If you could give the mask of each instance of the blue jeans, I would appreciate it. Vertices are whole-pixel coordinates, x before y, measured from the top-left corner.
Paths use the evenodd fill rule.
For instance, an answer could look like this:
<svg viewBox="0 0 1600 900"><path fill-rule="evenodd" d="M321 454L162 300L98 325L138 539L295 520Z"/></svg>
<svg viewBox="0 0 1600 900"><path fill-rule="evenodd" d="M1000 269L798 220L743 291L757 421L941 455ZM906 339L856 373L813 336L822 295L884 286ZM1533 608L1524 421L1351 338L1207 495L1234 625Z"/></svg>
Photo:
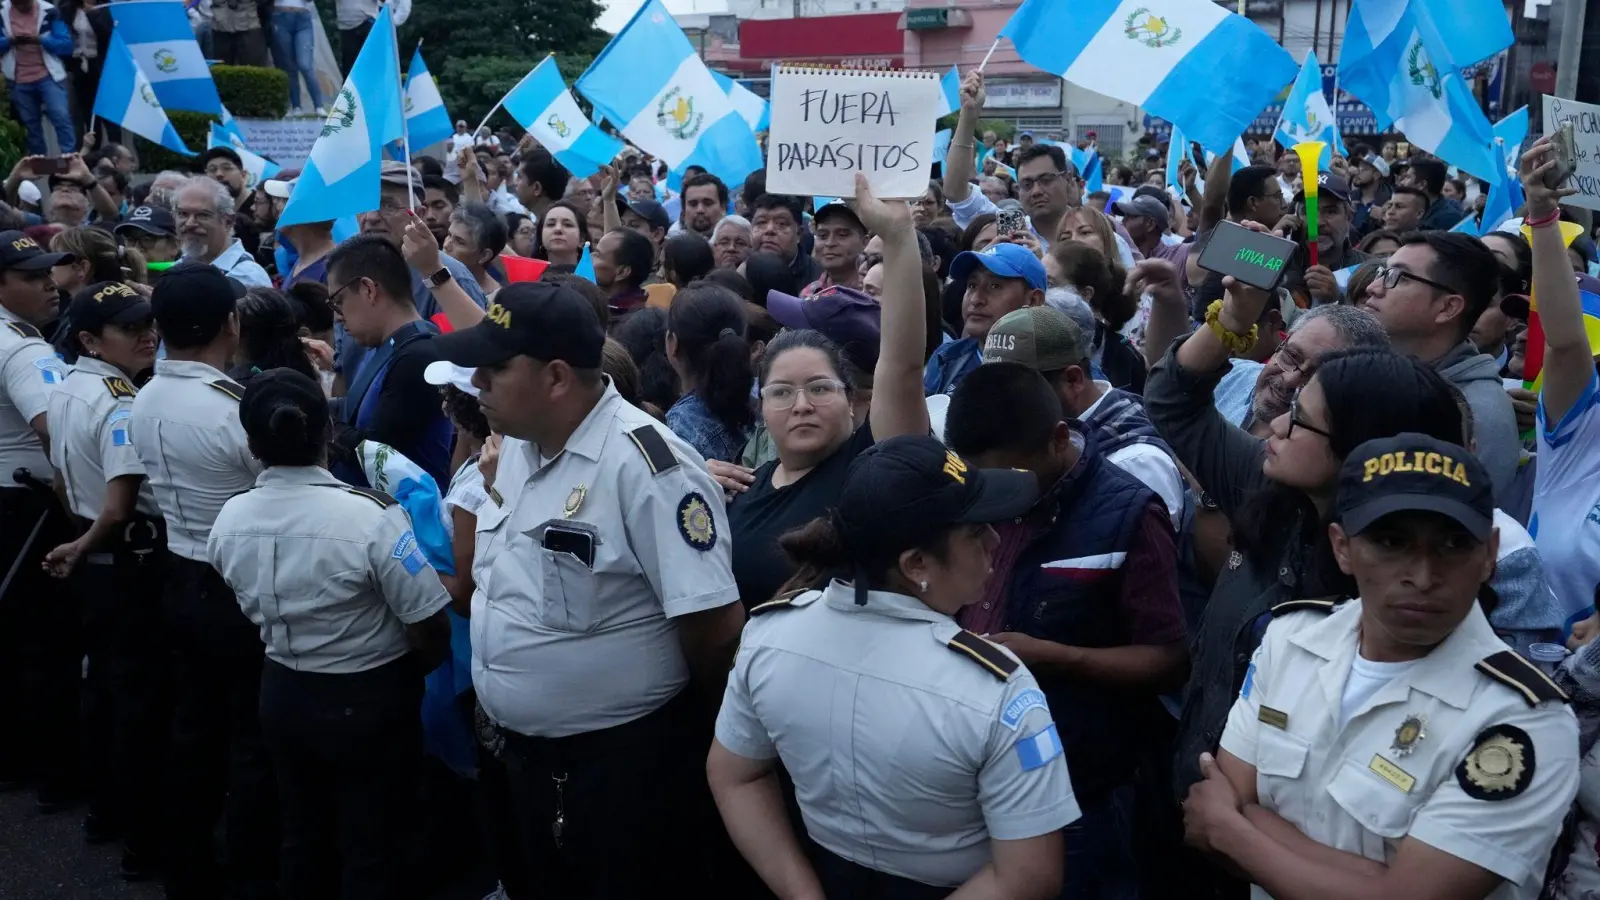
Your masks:
<svg viewBox="0 0 1600 900"><path fill-rule="evenodd" d="M54 127L61 154L73 153L76 148L76 135L68 104L68 97L64 81L56 81L48 77L39 81L25 84L8 81L9 94L13 106L26 131L27 149L29 155L44 155L47 151L40 113L49 118Z"/></svg>
<svg viewBox="0 0 1600 900"><path fill-rule="evenodd" d="M314 60L314 27L311 12L273 11L272 51L275 64L289 76L291 105L297 109L301 104L300 75L303 75L314 107L325 106L317 79Z"/></svg>

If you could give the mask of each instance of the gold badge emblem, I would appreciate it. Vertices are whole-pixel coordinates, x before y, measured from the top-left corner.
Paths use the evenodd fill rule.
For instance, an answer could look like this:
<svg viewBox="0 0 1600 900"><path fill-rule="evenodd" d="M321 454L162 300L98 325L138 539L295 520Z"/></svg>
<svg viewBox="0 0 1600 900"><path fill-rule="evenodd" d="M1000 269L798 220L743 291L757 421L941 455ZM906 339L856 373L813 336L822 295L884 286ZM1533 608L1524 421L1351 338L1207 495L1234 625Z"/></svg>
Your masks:
<svg viewBox="0 0 1600 900"><path fill-rule="evenodd" d="M1490 801L1510 799L1520 795L1531 782L1535 767L1534 745L1526 733L1512 725L1493 725L1478 735L1471 750L1456 769L1457 780L1464 792L1475 799Z"/></svg>
<svg viewBox="0 0 1600 900"><path fill-rule="evenodd" d="M1395 731L1395 735L1391 748L1396 756L1403 757L1411 754L1415 749L1416 744L1427 736L1425 717L1417 714L1409 714Z"/></svg>
<svg viewBox="0 0 1600 900"><path fill-rule="evenodd" d="M680 534L693 549L703 552L711 550L715 546L717 536L713 516L705 499L699 492L691 492L683 498L678 507L678 525Z"/></svg>
<svg viewBox="0 0 1600 900"><path fill-rule="evenodd" d="M573 517L578 511L586 496L587 488L583 483L572 488L564 503L563 512L564 517L569 518Z"/></svg>

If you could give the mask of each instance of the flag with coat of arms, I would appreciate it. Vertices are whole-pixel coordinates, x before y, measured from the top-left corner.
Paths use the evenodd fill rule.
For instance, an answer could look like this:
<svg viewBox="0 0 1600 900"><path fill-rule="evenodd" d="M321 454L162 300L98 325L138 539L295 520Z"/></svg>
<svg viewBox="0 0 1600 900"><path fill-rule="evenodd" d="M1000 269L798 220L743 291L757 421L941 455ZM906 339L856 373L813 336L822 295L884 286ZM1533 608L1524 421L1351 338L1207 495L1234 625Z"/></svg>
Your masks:
<svg viewBox="0 0 1600 900"><path fill-rule="evenodd" d="M502 100L503 108L576 177L588 177L615 158L623 149L624 145L591 123L573 98L559 72L555 58L551 54L525 76Z"/></svg>
<svg viewBox="0 0 1600 900"><path fill-rule="evenodd" d="M406 138L412 148L421 148L447 140L454 134L454 127L435 82L422 57L422 42L419 41L405 77L404 99Z"/></svg>
<svg viewBox="0 0 1600 900"><path fill-rule="evenodd" d="M380 180L383 146L404 134L404 112L394 22L388 5L384 5L333 103L289 201L279 219L279 227L332 220L378 209L381 195Z"/></svg>
<svg viewBox="0 0 1600 900"><path fill-rule="evenodd" d="M1318 171L1328 171L1334 151L1343 156L1347 155L1334 115L1322 90L1321 68L1314 51L1308 51L1300 72L1285 102L1274 136L1286 149L1308 141L1322 141L1324 145L1318 160Z"/></svg>
<svg viewBox="0 0 1600 900"><path fill-rule="evenodd" d="M156 97L164 108L221 114L222 106L208 63L196 40L185 5L181 0L125 0L105 5L138 67L147 77Z"/></svg>
<svg viewBox="0 0 1600 900"><path fill-rule="evenodd" d="M104 50L104 66L92 114L178 153L191 156L195 153L187 147L168 118L151 84L138 65L123 38L120 27L114 26L109 44Z"/></svg>
<svg viewBox="0 0 1600 900"><path fill-rule="evenodd" d="M736 184L765 164L753 132L660 0L646 0L625 27L616 34L576 83L577 90L590 100L597 115L618 125L627 140L666 163L670 171L696 164L730 184Z"/></svg>

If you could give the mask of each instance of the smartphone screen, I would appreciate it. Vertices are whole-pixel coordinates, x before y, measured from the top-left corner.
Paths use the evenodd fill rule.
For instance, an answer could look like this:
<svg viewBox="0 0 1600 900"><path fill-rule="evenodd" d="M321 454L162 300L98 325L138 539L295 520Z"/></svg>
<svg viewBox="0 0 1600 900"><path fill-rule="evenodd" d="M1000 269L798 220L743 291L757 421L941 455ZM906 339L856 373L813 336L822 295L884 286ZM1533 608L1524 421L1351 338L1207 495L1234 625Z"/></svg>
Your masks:
<svg viewBox="0 0 1600 900"><path fill-rule="evenodd" d="M1272 235L1257 232L1232 222L1224 221L1216 226L1199 259L1199 267L1219 274L1232 276L1241 282L1263 290L1273 290L1282 278L1284 269L1296 248L1295 242Z"/></svg>
<svg viewBox="0 0 1600 900"><path fill-rule="evenodd" d="M40 175L51 175L60 174L64 169L63 163L60 159L53 157L47 157L35 161L33 165L33 170Z"/></svg>
<svg viewBox="0 0 1600 900"><path fill-rule="evenodd" d="M587 567L592 568L594 563L594 541L593 536L585 532L552 526L545 530L542 545L545 549L559 553L568 553L584 563Z"/></svg>

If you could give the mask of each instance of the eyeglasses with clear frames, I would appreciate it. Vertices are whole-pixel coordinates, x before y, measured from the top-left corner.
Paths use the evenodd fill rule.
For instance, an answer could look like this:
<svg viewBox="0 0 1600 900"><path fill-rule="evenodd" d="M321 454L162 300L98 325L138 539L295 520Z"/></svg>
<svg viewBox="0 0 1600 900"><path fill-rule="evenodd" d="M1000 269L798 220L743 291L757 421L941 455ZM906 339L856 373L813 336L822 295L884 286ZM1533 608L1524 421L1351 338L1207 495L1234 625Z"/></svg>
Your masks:
<svg viewBox="0 0 1600 900"><path fill-rule="evenodd" d="M783 383L767 385L761 388L760 394L764 402L776 410L785 410L793 408L802 390L809 404L816 406L827 405L843 397L846 385L838 380L818 378L799 386Z"/></svg>

